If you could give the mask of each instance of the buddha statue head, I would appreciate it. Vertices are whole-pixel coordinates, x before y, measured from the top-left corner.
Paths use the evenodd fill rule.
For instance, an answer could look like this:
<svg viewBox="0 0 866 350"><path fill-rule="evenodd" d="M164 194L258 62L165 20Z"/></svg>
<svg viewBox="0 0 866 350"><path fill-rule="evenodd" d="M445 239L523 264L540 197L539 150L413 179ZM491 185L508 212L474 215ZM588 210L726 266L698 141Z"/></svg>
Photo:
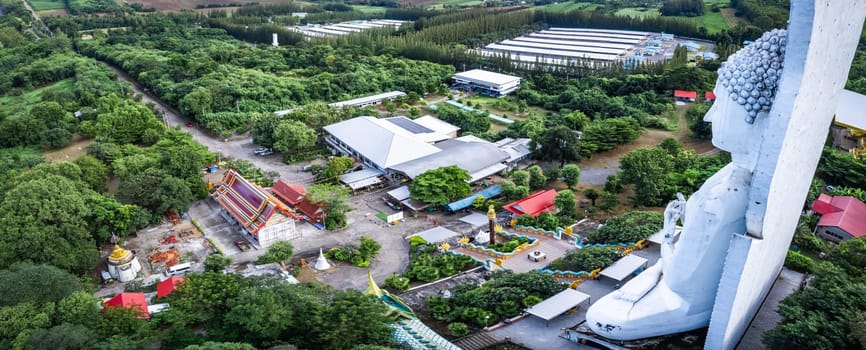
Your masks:
<svg viewBox="0 0 866 350"><path fill-rule="evenodd" d="M773 103L783 67L786 38L786 31L777 29L766 33L759 39L729 57L719 70L715 89L716 101L703 120L712 123L712 141L713 145L732 154L733 163L752 170L756 161L762 135L767 124L768 115Z"/></svg>

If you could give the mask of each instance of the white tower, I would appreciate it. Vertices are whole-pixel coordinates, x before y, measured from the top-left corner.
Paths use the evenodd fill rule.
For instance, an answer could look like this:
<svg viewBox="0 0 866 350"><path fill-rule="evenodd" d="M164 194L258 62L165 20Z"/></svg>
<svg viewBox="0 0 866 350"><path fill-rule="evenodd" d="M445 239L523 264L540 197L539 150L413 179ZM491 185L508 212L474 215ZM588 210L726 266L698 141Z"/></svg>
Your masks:
<svg viewBox="0 0 866 350"><path fill-rule="evenodd" d="M273 33L272 36L272 46L277 47L279 45L278 42L278 35L277 33Z"/></svg>

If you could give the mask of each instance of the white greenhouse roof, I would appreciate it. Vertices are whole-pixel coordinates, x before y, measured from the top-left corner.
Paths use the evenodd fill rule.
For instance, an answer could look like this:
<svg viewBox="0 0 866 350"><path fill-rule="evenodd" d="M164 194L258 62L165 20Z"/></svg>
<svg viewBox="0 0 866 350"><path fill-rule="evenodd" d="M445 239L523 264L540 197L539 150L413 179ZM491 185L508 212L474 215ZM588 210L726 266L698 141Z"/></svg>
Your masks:
<svg viewBox="0 0 866 350"><path fill-rule="evenodd" d="M621 30L607 29L579 28L552 27L552 28L548 28L553 31L574 32L584 32L605 33L622 34L633 35L637 35L648 36L654 33L639 31Z"/></svg>
<svg viewBox="0 0 866 350"><path fill-rule="evenodd" d="M474 80L497 85L503 85L521 80L519 77L478 69L474 69L469 71L458 73L454 75L454 78L458 78L470 80Z"/></svg>
<svg viewBox="0 0 866 350"><path fill-rule="evenodd" d="M613 279L617 281L621 281L625 279L639 268L646 267L647 259L637 256L633 254L629 254L619 259L612 265L604 269L600 274Z"/></svg>
<svg viewBox="0 0 866 350"><path fill-rule="evenodd" d="M500 41L501 45L507 45L521 47L526 47L546 49L559 50L580 53L596 53L617 55L623 53L625 49L616 49L593 46L565 45L560 45L543 43L508 40Z"/></svg>
<svg viewBox="0 0 866 350"><path fill-rule="evenodd" d="M547 34L538 32L540 33L532 33L527 35L527 37L547 38L552 39L571 41L586 41L601 42L614 43L629 44L633 45L639 43L642 39L613 38L594 36L551 33Z"/></svg>
<svg viewBox="0 0 866 350"><path fill-rule="evenodd" d="M571 288L567 288L561 292L525 310L530 314L534 315L547 321L552 319L577 306L590 299L590 295L583 293Z"/></svg>
<svg viewBox="0 0 866 350"><path fill-rule="evenodd" d="M864 95L847 90L843 90L840 95L835 118L836 122L842 123L852 127L866 130L866 95Z"/></svg>
<svg viewBox="0 0 866 350"><path fill-rule="evenodd" d="M580 52L557 50L546 49L525 47L521 47L509 45L494 44L490 44L485 47L488 49L506 51L518 53L523 53L536 54L550 56L557 56L573 58L597 59L604 60L609 60L616 59L618 55L584 52Z"/></svg>
<svg viewBox="0 0 866 350"><path fill-rule="evenodd" d="M406 95L403 91L393 91L385 93L362 97L349 100L332 103L327 105L331 107L336 107L355 106L374 102L379 101L384 99L393 98Z"/></svg>
<svg viewBox="0 0 866 350"><path fill-rule="evenodd" d="M528 42L550 44L566 46L579 46L626 50L635 46L632 44L604 42L598 42L583 40L570 40L554 39L531 37L520 37L512 39L512 41L519 42Z"/></svg>
<svg viewBox="0 0 866 350"><path fill-rule="evenodd" d="M547 30L544 30L537 32L543 34L551 34L563 36L586 36L602 38L621 39L635 39L639 40L645 37L644 36L636 35L629 35L613 34L603 33L581 32L567 32Z"/></svg>

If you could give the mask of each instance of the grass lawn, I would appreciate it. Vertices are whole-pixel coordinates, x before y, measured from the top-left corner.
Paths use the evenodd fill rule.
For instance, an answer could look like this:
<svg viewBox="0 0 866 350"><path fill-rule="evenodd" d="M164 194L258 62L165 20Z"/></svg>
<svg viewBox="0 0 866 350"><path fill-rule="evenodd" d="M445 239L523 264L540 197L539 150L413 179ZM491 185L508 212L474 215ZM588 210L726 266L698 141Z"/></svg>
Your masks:
<svg viewBox="0 0 866 350"><path fill-rule="evenodd" d="M581 11L592 11L599 7L604 5L594 3L578 2L573 2L569 1L555 4L551 4L543 6L537 8L550 12L561 13L580 10Z"/></svg>
<svg viewBox="0 0 866 350"><path fill-rule="evenodd" d="M447 6L456 7L470 7L480 5L484 2L480 0L444 0L434 5L429 8L439 9L443 9Z"/></svg>
<svg viewBox="0 0 866 350"><path fill-rule="evenodd" d="M31 5L35 11L51 10L60 9L64 9L66 4L61 0L27 0Z"/></svg>
<svg viewBox="0 0 866 350"><path fill-rule="evenodd" d="M375 6L361 5L351 5L351 7L355 10L362 12L366 14L371 14L384 15L386 8L384 7Z"/></svg>
<svg viewBox="0 0 866 350"><path fill-rule="evenodd" d="M632 7L630 8L623 8L616 11L615 14L621 16L628 16L640 18L651 17L655 17L660 15L659 11L656 7L642 8Z"/></svg>
<svg viewBox="0 0 866 350"><path fill-rule="evenodd" d="M14 117L20 115L29 114L29 108L42 101L41 95L44 93L65 94L71 94L74 88L74 78L69 78L28 92L19 96L0 96L0 105L11 106L17 106L24 107L15 109L15 113L11 114L10 117Z"/></svg>

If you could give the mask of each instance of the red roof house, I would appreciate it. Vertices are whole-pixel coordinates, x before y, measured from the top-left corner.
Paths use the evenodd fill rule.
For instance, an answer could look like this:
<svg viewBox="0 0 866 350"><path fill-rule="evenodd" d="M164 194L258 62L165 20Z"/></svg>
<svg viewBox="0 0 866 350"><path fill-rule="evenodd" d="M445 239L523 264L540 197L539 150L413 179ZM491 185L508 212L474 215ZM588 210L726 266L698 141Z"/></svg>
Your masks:
<svg viewBox="0 0 866 350"><path fill-rule="evenodd" d="M509 203L503 206L504 209L516 215L524 215L537 216L543 212L550 211L555 209L554 202L557 192L554 190L546 190L544 191L539 191L519 200Z"/></svg>
<svg viewBox="0 0 866 350"><path fill-rule="evenodd" d="M710 101L714 101L716 98L715 94L711 91L707 91L706 93L705 91L705 101L709 102Z"/></svg>
<svg viewBox="0 0 866 350"><path fill-rule="evenodd" d="M281 179L279 179L273 184L272 190L277 197L288 204L293 205L298 205L304 198L306 191L304 187L300 185L289 184Z"/></svg>
<svg viewBox="0 0 866 350"><path fill-rule="evenodd" d="M305 197L306 191L303 186L290 184L279 178L272 188L273 193L278 199L292 206L307 217L309 222L314 223L320 223L324 221L325 213L323 209L318 205L314 204Z"/></svg>
<svg viewBox="0 0 866 350"><path fill-rule="evenodd" d="M143 319L149 319L150 317L147 308L147 304L145 296L143 293L131 293L123 292L104 303L106 307L119 307L136 310L139 314L138 318Z"/></svg>
<svg viewBox="0 0 866 350"><path fill-rule="evenodd" d="M183 277L173 276L157 284L157 297L162 298L169 295L185 282L185 280Z"/></svg>
<svg viewBox="0 0 866 350"><path fill-rule="evenodd" d="M674 97L678 100L688 101L692 102L696 100L697 96L697 92L696 91L674 90Z"/></svg>
<svg viewBox="0 0 866 350"><path fill-rule="evenodd" d="M855 197L849 196L833 196L822 194L818 198L813 204L812 209L817 213L822 215L818 223L817 234L823 238L837 243L852 238L866 236L866 205Z"/></svg>

